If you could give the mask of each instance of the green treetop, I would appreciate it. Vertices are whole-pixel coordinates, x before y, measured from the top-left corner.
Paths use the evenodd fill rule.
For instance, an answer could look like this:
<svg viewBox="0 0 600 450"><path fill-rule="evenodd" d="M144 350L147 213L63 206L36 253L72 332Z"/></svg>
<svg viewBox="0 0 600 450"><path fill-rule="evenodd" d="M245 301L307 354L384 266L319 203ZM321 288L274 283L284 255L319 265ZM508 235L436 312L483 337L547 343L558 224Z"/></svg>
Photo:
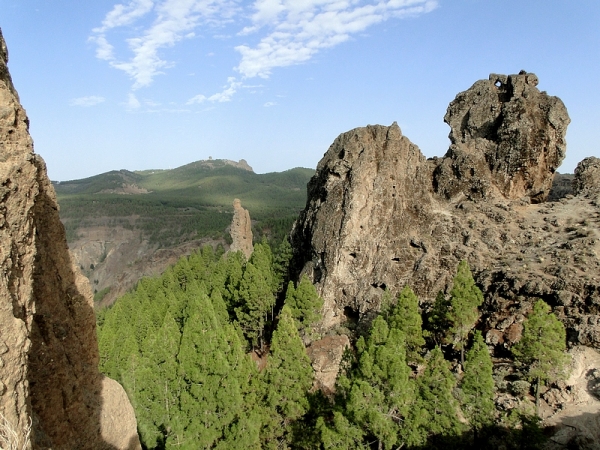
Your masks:
<svg viewBox="0 0 600 450"><path fill-rule="evenodd" d="M265 448L281 448L282 443L288 442L292 438L291 427L294 422L304 415L308 408L307 392L312 385L313 377L313 371L306 351L298 333L295 322L288 307L284 306L279 316L279 321L276 329L273 333L271 345L271 353L264 373L266 407L262 439Z"/></svg>
<svg viewBox="0 0 600 450"><path fill-rule="evenodd" d="M456 275L453 281L453 287L450 293L450 309L447 316L451 326L449 331L452 335L455 349L459 349L461 353L461 365L464 365L464 350L470 330L472 329L479 315L478 307L483 303L483 296L481 290L476 286L467 261L463 260L459 264Z"/></svg>
<svg viewBox="0 0 600 450"><path fill-rule="evenodd" d="M409 443L418 444L425 443L419 440L434 436L446 436L459 435L463 428L457 416L458 404L451 393L456 385L456 380L449 368L448 362L444 359L442 351L437 346L430 353L426 368L422 376L417 379L419 397L407 421L404 431L407 435L406 439Z"/></svg>
<svg viewBox="0 0 600 450"><path fill-rule="evenodd" d="M407 284L399 294L397 303L393 309L389 319L390 328L395 328L403 332L406 339L406 346L407 360L410 362L417 362L421 359L420 352L425 343L422 331L422 318L419 309L419 302L417 297Z"/></svg>
<svg viewBox="0 0 600 450"><path fill-rule="evenodd" d="M345 413L351 423L355 424L356 429L350 429L348 425L339 418L331 429L320 428L322 437L334 441L344 442L344 436L336 437L337 429L349 431L348 437L357 438L359 429L368 442L376 441L380 449L391 449L401 438L401 431L414 397L414 387L410 375L410 369L406 363L406 339L404 334L399 328L389 327L383 316L378 316L373 322L367 338L361 337L357 343L358 366L349 373L349 378L342 375L338 381L340 403L345 403Z"/></svg>
<svg viewBox="0 0 600 450"><path fill-rule="evenodd" d="M301 328L305 328L318 320L320 316L319 313L323 305L323 300L317 293L316 289L307 276L303 275L296 288L294 288L293 282L290 282L286 292L285 305L289 307L293 318L297 320Z"/></svg>
<svg viewBox="0 0 600 450"><path fill-rule="evenodd" d="M264 344L264 332L266 324L275 304L275 298L270 287L268 274L258 268L249 261L246 265L239 289L240 306L235 309L237 320L252 346L262 349Z"/></svg>
<svg viewBox="0 0 600 450"><path fill-rule="evenodd" d="M523 331L521 339L512 349L517 362L527 368L528 378L536 381L536 414L539 414L539 389L541 384L564 376L564 370L569 358L565 353L566 343L566 334L564 326L551 311L550 306L540 299L535 304L533 310L523 324Z"/></svg>
<svg viewBox="0 0 600 450"><path fill-rule="evenodd" d="M475 331L473 343L471 349L467 353L463 377L461 385L462 391L462 409L475 433L476 438L479 430L492 422L495 408L493 399L494 395L494 381L492 377L492 371L493 367L491 357L480 331Z"/></svg>

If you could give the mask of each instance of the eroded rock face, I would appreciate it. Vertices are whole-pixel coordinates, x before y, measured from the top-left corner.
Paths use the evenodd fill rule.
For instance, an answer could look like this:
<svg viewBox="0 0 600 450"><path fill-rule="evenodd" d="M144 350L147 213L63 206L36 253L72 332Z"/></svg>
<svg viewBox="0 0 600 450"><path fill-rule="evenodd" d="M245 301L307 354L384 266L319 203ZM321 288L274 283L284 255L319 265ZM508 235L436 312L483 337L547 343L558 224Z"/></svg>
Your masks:
<svg viewBox="0 0 600 450"><path fill-rule="evenodd" d="M92 297L88 282L73 264L67 247L64 228L59 219L57 202L42 159L33 152L33 143L28 131L29 122L15 91L6 65L8 58L5 43L0 33L0 264L2 274L0 281L0 370L0 411L21 436L31 420L33 425L32 448L91 449L140 448L133 414L116 432L129 442L127 446L116 447L104 438L101 417L121 408L112 398L103 396L102 377L98 371L98 351ZM121 397L118 402L129 403Z"/></svg>
<svg viewBox="0 0 600 450"><path fill-rule="evenodd" d="M529 198L533 202L545 202L552 184L552 175L564 159L566 147L565 134L570 120L566 109L561 100L537 89L538 79L534 74L523 72L517 75L506 75L491 74L488 80L477 81L470 89L459 94L449 106L444 119L452 129L449 135L452 144L442 163L437 168L434 179L437 192L450 198L463 193L466 197L486 198L499 192L507 199Z"/></svg>
<svg viewBox="0 0 600 450"><path fill-rule="evenodd" d="M253 251L253 236L251 228L251 219L248 211L241 206L241 202L238 198L233 201L234 213L230 229L230 233L233 242L230 247L231 252L242 251L248 260Z"/></svg>
<svg viewBox="0 0 600 450"><path fill-rule="evenodd" d="M536 90L537 79L531 74L506 76L493 75L462 94L450 105L446 119L451 125L452 148L444 158L425 159L417 147L404 137L397 125L359 128L340 135L326 153L308 187L307 205L293 229L294 271L310 276L324 300L323 329L330 329L352 319L366 324L378 309L385 287L395 295L408 283L427 309L440 290L448 292L459 261L466 258L486 299L479 327L499 356L507 355L512 344L520 339L521 324L536 298L543 298L566 325L569 345L586 345L600 348L600 201L580 195L540 204L549 190L555 169L564 156L564 135L568 117L561 101ZM597 167L590 162L580 172L580 180ZM497 79L508 91L500 96ZM485 119L483 111L497 111L489 116ZM465 159L458 158L459 149Z"/></svg>
<svg viewBox="0 0 600 450"><path fill-rule="evenodd" d="M359 128L340 135L325 154L309 184L307 204L293 228L291 237L294 250L292 273L311 277L324 301L323 316L319 332L332 336L340 326L367 326L380 308L382 294L386 288L395 296L408 284L420 298L422 310L428 311L439 291L449 292L459 261L466 259L485 298L478 326L498 360L511 356L510 349L521 337L524 321L538 297L547 302L566 327L568 346L578 355L588 346L588 356L577 359L580 394L598 388L584 385L592 378L596 379L597 354L589 348L600 349L600 160L588 157L578 167L574 182L575 196L569 194L552 202L545 202L556 169L564 157L566 127L569 121L563 102L538 91L534 74L507 76L493 75L457 96L448 109L445 120L450 124L452 145L445 157L426 160L417 147L403 136L397 124ZM598 444L598 436L589 433L597 424L597 402L588 403L594 414L587 414L568 382L546 393L544 415L551 425L559 422L567 425L557 429L557 439L572 443L591 438L591 445ZM331 385L336 358L326 356L339 354L344 344L329 340L309 349L317 375L316 385L327 391ZM507 392L495 400L509 409L519 402ZM582 429L572 433L568 417L586 421ZM555 414L562 408L569 411L569 417Z"/></svg>

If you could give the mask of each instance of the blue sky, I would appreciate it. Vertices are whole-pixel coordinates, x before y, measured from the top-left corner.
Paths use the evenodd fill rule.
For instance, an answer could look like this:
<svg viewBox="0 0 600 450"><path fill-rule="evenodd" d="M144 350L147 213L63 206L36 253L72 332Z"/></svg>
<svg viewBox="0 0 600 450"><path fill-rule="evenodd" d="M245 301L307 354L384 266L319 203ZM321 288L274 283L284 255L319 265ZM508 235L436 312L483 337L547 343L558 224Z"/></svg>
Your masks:
<svg viewBox="0 0 600 450"><path fill-rule="evenodd" d="M572 120L567 136L568 151L560 172L571 172L584 156L600 156L600 145L596 131L600 123L600 4L599 0L246 0L0 0L0 24L9 49L9 70L30 119L36 152L45 157L52 180L81 178L114 169L172 168L203 158L245 159L259 173L284 170L298 166L314 168L337 134L362 125L399 123L405 135L428 156L441 156L447 151L449 128L442 122L448 103L460 92L491 73L517 73L522 69L538 74L539 88L564 100Z"/></svg>

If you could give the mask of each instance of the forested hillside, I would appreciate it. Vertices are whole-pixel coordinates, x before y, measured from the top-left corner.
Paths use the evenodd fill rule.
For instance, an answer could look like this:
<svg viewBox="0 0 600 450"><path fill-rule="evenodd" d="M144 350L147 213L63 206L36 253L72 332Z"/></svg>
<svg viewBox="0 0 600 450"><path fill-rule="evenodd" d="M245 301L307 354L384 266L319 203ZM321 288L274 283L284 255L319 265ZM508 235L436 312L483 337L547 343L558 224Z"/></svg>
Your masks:
<svg viewBox="0 0 600 450"><path fill-rule="evenodd" d="M231 222L233 212L232 203L235 198L240 199L243 206L251 211L255 238L259 240L264 236L272 243L280 243L306 202L306 185L314 170L298 168L279 173L256 174L244 161L208 160L195 162L172 170L113 171L85 179L54 183L60 206L60 215L66 229L69 246L81 269L90 280L94 289L96 304L109 304L132 287L143 276L157 276L180 257L206 244L227 246L231 239L227 230Z"/></svg>
<svg viewBox="0 0 600 450"><path fill-rule="evenodd" d="M142 442L146 448L221 449L258 448L338 449L455 448L481 448L483 441L491 448L538 448L543 438L537 424L533 395L545 378L530 368L540 366L539 349L527 344L527 336L549 336L545 343L554 350L552 364L559 369L564 363L564 329L540 300L529 326L525 321L524 344L519 347L515 357L524 364L512 372L493 372L492 359L479 331L473 331L482 299L465 261L460 264L451 293L439 296L431 311L421 311L418 299L408 286L395 295L388 292L381 312L363 332L342 328L331 332L349 333L353 343L342 363L335 396L328 398L312 389L313 371L304 346L319 337L311 325L318 319L322 302L307 277L295 285L285 283L291 248L285 240L273 254L266 243L257 244L249 262L239 252L224 255L207 247L180 261L160 277L142 280L135 290L98 314L101 371L123 383L135 408ZM499 411L494 402L496 393L509 391L522 399L517 409ZM561 376L544 368L547 381Z"/></svg>

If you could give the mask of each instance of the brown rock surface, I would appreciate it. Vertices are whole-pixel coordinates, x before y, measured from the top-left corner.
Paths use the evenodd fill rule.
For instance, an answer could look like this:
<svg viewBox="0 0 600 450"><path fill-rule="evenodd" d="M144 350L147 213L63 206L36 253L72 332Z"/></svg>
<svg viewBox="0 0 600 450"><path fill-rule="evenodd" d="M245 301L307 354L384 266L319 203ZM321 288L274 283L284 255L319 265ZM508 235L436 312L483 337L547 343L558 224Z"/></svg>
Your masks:
<svg viewBox="0 0 600 450"><path fill-rule="evenodd" d="M307 353L311 361L314 372L315 382L313 387L320 390L326 394L330 394L335 392L335 385L345 349L351 346L348 336L342 335L338 336L328 336L312 343L307 349Z"/></svg>
<svg viewBox="0 0 600 450"><path fill-rule="evenodd" d="M251 226L252 226L249 212L241 206L241 202L238 198L233 201L234 213L230 229L230 233L233 241L230 247L231 252L242 251L248 260L253 251L253 238Z"/></svg>
<svg viewBox="0 0 600 450"><path fill-rule="evenodd" d="M395 295L408 283L419 297L425 310L440 290L448 292L459 261L466 258L485 297L479 326L498 356L506 356L512 344L519 339L523 320L537 297L545 300L567 327L568 344L600 347L600 202L593 198L569 195L554 202L541 203L549 191L556 168L564 156L564 135L569 119L561 100L538 91L533 73L508 76L493 75L459 95L450 105L446 120L451 126L452 147L445 157L426 160L417 147L404 137L397 125L361 127L338 136L323 158L308 186L307 204L290 236L295 250L292 270L310 276L324 300L324 331L350 319L366 324L380 306L381 295L386 287Z"/></svg>
<svg viewBox="0 0 600 450"><path fill-rule="evenodd" d="M589 197L594 197L600 195L600 159L595 157L588 157L581 161L575 169L575 176L573 180L573 190L575 195L583 195Z"/></svg>
<svg viewBox="0 0 600 450"><path fill-rule="evenodd" d="M15 91L6 65L8 58L5 44L0 32L0 268L0 358L0 411L21 436L31 419L33 424L32 448L89 449L139 448L134 417L128 413L129 421L116 431L128 441L128 447L116 447L103 439L101 419L104 412L122 408L113 397L104 398L102 391L102 378L98 371L98 353L95 324L90 288L86 280L72 263L67 246L64 229L60 221L54 191L48 179L44 162L33 150L33 143L28 131L29 122ZM120 397L119 402L129 403Z"/></svg>
<svg viewBox="0 0 600 450"><path fill-rule="evenodd" d="M562 100L537 90L538 78L533 74L522 71L517 75L506 75L491 74L488 80L477 81L470 89L459 94L450 104L444 119L451 127L449 137L452 144L441 164L437 167L434 179L436 191L448 197L464 194L468 197L486 198L494 195L498 190L506 199L530 198L532 202L546 201L552 184L552 175L564 159L566 147L565 134L570 120Z"/></svg>

